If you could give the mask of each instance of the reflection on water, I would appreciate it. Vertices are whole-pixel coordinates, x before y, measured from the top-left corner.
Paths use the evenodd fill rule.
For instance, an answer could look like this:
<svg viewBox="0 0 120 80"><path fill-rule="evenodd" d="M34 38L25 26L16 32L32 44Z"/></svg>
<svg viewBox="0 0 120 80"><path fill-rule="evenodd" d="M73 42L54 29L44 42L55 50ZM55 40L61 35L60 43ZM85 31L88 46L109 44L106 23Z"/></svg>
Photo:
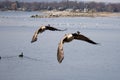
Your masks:
<svg viewBox="0 0 120 80"><path fill-rule="evenodd" d="M115 80L119 80L120 78L119 73L120 75L120 62L119 64L120 58L120 48L120 35L119 37L120 31L120 19L115 17L99 17L93 18L87 17L83 17L55 18L30 18L31 15L40 12L0 12L0 57L1 55L0 64L0 80L54 80ZM64 50L65 58L61 64L60 65L57 61L57 50L58 44L61 38L67 33L73 33L80 30L81 34L82 34L101 44L102 45L92 45L82 41L79 41L75 40L70 43L68 43L64 44ZM40 25L47 25L50 24L55 27L62 29L68 28L67 29L67 31L60 32L56 32L46 31L38 36L38 41L32 44L30 42L34 33L36 29L38 29ZM18 56L20 52L23 52L24 54L23 58L18 57Z"/></svg>
<svg viewBox="0 0 120 80"><path fill-rule="evenodd" d="M1 60L6 59L10 59L19 57L20 58L25 59L36 61L40 61L40 59L34 58L27 56L23 55L25 56L21 57L18 56L20 55L15 55L17 56L1 56Z"/></svg>

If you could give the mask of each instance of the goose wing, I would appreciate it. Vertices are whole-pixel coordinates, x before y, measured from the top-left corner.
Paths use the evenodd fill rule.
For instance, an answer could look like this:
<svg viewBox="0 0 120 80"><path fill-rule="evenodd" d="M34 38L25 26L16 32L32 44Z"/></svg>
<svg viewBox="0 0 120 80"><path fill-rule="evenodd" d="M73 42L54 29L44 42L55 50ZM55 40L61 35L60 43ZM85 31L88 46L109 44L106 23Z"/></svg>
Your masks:
<svg viewBox="0 0 120 80"><path fill-rule="evenodd" d="M74 39L81 40L85 41L92 44L99 44L97 43L85 36L81 34L73 34L74 38Z"/></svg>
<svg viewBox="0 0 120 80"><path fill-rule="evenodd" d="M64 31L68 29L60 30L62 29L58 29L54 27L46 26L46 30L57 31Z"/></svg>
<svg viewBox="0 0 120 80"><path fill-rule="evenodd" d="M57 59L60 64L64 58L64 52L63 48L64 40L66 37L65 35L60 41L59 45L58 43L57 55Z"/></svg>
<svg viewBox="0 0 120 80"><path fill-rule="evenodd" d="M32 38L31 43L35 42L36 41L37 41L38 34L43 32L44 31L40 28L36 31L35 32Z"/></svg>
<svg viewBox="0 0 120 80"><path fill-rule="evenodd" d="M32 43L36 41L37 41L38 31L36 31L33 36L31 42Z"/></svg>

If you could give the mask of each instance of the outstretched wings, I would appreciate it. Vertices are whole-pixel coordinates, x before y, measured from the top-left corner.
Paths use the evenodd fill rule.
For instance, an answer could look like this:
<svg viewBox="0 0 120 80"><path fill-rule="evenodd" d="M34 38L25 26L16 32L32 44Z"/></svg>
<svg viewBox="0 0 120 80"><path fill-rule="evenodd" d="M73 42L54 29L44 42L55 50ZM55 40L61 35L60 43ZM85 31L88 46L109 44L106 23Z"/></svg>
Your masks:
<svg viewBox="0 0 120 80"><path fill-rule="evenodd" d="M36 31L33 36L31 42L32 43L36 41L37 41L38 31Z"/></svg>
<svg viewBox="0 0 120 80"><path fill-rule="evenodd" d="M68 29L65 29L63 30L52 27L48 26L41 26L34 34L32 38L31 43L35 42L36 41L37 41L38 34L44 32L45 30L58 31L64 31Z"/></svg>
<svg viewBox="0 0 120 80"><path fill-rule="evenodd" d="M46 30L57 31L65 31L66 29L63 30L55 28L54 27L46 26Z"/></svg>
<svg viewBox="0 0 120 80"><path fill-rule="evenodd" d="M64 58L64 57L63 44L61 43L59 43L57 53L57 59L60 64Z"/></svg>
<svg viewBox="0 0 120 80"><path fill-rule="evenodd" d="M38 30L36 30L32 38L31 43L35 42L36 41L37 41L38 34L44 32L45 30L45 26L41 26Z"/></svg>
<svg viewBox="0 0 120 80"><path fill-rule="evenodd" d="M83 35L74 33L74 35L73 33L74 39L81 40L85 41L92 44L99 44L95 42L87 37Z"/></svg>
<svg viewBox="0 0 120 80"><path fill-rule="evenodd" d="M64 58L64 52L63 47L65 37L66 39L66 34L60 41L60 43L58 44L57 57L58 62L61 63Z"/></svg>
<svg viewBox="0 0 120 80"><path fill-rule="evenodd" d="M87 37L83 35L77 33L74 33L72 34L73 38L71 40L69 40L70 39L70 37L68 38L69 35L66 35L61 40L58 46L58 50L57 50L57 58L59 63L61 63L64 58L63 44L64 44L64 42L66 42L66 38L68 38L67 41L72 41L72 40L74 38L74 39L77 39L77 40L82 40L92 44L99 44L93 41Z"/></svg>

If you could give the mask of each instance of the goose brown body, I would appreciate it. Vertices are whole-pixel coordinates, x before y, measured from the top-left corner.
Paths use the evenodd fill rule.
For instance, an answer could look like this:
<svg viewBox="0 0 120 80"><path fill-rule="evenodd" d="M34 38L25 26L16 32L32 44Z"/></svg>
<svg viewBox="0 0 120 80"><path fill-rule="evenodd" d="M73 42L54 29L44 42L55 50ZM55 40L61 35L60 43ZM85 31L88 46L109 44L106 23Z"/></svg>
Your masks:
<svg viewBox="0 0 120 80"><path fill-rule="evenodd" d="M60 64L64 58L64 54L63 45L65 42L70 42L75 39L78 40L86 41L87 42L93 44L99 44L95 42L85 36L81 34L79 33L81 32L76 32L78 33L65 34L64 36L60 41L58 45L57 55L57 59Z"/></svg>
<svg viewBox="0 0 120 80"><path fill-rule="evenodd" d="M35 32L32 38L31 43L35 42L36 41L37 41L38 34L41 33L42 33L47 30L54 31L65 31L66 29L63 30L55 28L56 27L52 27L49 25L47 26L42 26L37 30Z"/></svg>

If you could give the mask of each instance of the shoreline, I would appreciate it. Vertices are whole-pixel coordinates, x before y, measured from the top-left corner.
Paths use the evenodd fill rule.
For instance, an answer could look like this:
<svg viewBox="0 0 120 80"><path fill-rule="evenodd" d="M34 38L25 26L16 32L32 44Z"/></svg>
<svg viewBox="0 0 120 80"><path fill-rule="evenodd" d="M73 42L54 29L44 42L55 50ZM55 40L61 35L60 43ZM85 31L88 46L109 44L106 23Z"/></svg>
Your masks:
<svg viewBox="0 0 120 80"><path fill-rule="evenodd" d="M113 16L120 17L120 13L116 13L106 12L79 12L65 11L41 11L46 15L33 15L30 17L35 18L52 18L65 17L113 17L111 16L115 17Z"/></svg>

